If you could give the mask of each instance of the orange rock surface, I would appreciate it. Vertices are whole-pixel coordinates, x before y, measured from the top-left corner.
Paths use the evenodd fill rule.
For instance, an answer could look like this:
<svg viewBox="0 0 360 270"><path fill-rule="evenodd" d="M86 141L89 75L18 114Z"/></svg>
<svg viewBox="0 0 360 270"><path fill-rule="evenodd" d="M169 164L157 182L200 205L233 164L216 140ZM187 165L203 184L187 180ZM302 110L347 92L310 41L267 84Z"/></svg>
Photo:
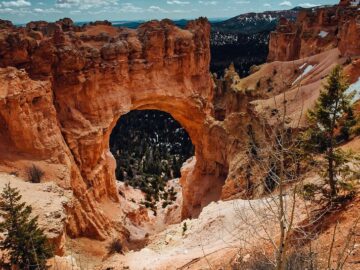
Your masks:
<svg viewBox="0 0 360 270"><path fill-rule="evenodd" d="M359 6L352 5L352 1L341 1L341 4L331 7L326 7L315 9L308 9L300 11L296 22L287 21L286 19L282 19L277 27L276 31L272 32L270 37L268 61L290 61L318 54L327 50L338 47L343 56L356 56L360 54L360 42L359 44L360 28L359 22L360 14Z"/></svg>
<svg viewBox="0 0 360 270"><path fill-rule="evenodd" d="M71 236L87 236L104 240L112 227L109 218L102 214L100 203L106 200L118 201L118 193L115 183L115 161L109 150L109 135L120 116L132 110L155 109L170 113L188 132L196 149L196 162L193 169L182 181L184 188L183 216L191 216L199 212L201 207L211 201L204 199L211 192L211 199L219 199L222 184L226 177L225 145L219 141L213 117L213 85L209 71L210 55L210 26L206 18L190 22L185 29L176 28L169 20L147 22L135 30L116 28L101 22L80 28L73 25L68 18L55 23L31 22L24 28L17 28L8 23L2 23L0 30L0 108L1 138L0 144L2 168L16 170L23 174L27 166L36 161L43 162L38 165L47 172L45 177L56 181L60 186L72 189L76 198L69 210L67 233Z"/></svg>

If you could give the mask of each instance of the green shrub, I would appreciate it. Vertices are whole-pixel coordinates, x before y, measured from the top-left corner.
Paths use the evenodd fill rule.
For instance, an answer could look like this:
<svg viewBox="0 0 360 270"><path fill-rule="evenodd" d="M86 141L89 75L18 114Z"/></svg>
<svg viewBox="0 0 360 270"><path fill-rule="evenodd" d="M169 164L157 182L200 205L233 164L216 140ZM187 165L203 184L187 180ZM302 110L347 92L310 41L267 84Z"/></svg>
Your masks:
<svg viewBox="0 0 360 270"><path fill-rule="evenodd" d="M187 224L188 223L184 222L182 228L182 235L184 236L187 230Z"/></svg>
<svg viewBox="0 0 360 270"><path fill-rule="evenodd" d="M16 188L11 188L10 184L7 184L0 195L0 210L5 221L0 222L0 233L4 233L5 238L0 241L0 250L4 251L5 257L3 263L0 262L0 268L10 269L42 270L47 269L46 264L47 260L53 256L53 253L43 232L38 226L38 217L31 218L32 212L32 208L21 202L22 197Z"/></svg>

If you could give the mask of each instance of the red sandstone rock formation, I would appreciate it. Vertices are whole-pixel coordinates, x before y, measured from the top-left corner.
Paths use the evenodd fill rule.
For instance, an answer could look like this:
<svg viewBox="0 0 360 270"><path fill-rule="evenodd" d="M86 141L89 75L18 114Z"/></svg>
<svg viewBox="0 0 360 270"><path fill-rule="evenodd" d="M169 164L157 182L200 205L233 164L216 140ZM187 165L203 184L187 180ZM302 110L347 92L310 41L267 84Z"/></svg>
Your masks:
<svg viewBox="0 0 360 270"><path fill-rule="evenodd" d="M360 45L359 41L360 33L360 12L357 5L352 4L354 1L342 1L338 6L304 10L299 13L296 23L285 20L281 20L276 30L270 34L270 39L268 61L290 61L314 55L333 48L339 47L341 54L345 56L355 56L360 55Z"/></svg>
<svg viewBox="0 0 360 270"><path fill-rule="evenodd" d="M251 101L267 98L269 94L262 81L263 75L274 77L272 83L276 84L284 74L274 75L274 65L266 65L247 79L241 81L234 70L229 69L224 82L216 81L216 92L209 72L210 52L209 38L210 26L204 18L189 23L186 29L179 29L168 20L147 22L136 30L116 28L106 23L99 22L83 27L75 27L69 19L50 24L38 22L28 24L26 28L16 28L7 22L0 22L0 169L4 170L9 167L24 171L25 165L40 160L49 180L55 180L61 187L73 189L75 198L68 207L67 234L73 237L82 236L105 239L114 227L121 229L102 208L102 203L110 200L118 202L118 193L115 183L115 162L109 150L109 135L120 116L132 110L155 109L170 113L188 131L196 150L196 157L182 169L181 183L183 188L182 217L196 216L205 205L214 200L231 196L236 192L246 189L243 158L247 150L247 133L250 124L255 131L260 129ZM358 53L358 26L349 14L353 9L346 7L318 11L316 16L303 13L298 17L305 21L304 25L293 25L282 19L276 33L272 34L269 57L279 60L294 59L313 51L314 43L322 50L338 45L343 54L352 55ZM334 49L331 56L321 62L319 75L307 79L309 85L306 98L312 101L316 98L316 89L334 61L342 61ZM317 37L306 39L306 33L319 33L321 24L329 33L329 40L319 42ZM285 71L290 84L297 76L293 71L303 65L300 60L295 64L289 62ZM333 34L339 28L339 35L350 42L337 42ZM342 18L346 21L333 21L332 11L336 11L335 18ZM276 95L288 88L276 86ZM258 80L261 86L259 90L254 91ZM277 46L274 40L278 40L281 44Z"/></svg>
<svg viewBox="0 0 360 270"><path fill-rule="evenodd" d="M210 53L209 43L210 27L206 19L200 19L189 23L185 29L178 29L169 20L149 22L134 30L116 28L106 23L98 23L77 29L68 18L55 23L31 22L24 28L15 28L10 25L0 31L0 65L1 69L0 104L0 135L5 139L0 141L1 161L23 170L24 166L16 163L16 159L25 159L30 163L34 160L47 161L43 168L52 173L57 183L63 187L72 189L76 198L68 210L67 234L74 237L81 235L103 239L111 227L110 220L102 214L100 204L106 200L118 201L114 172L115 162L109 150L109 137L112 129L121 115L135 109L156 109L168 112L188 131L195 146L197 161L191 172L182 179L184 190L183 216L192 216L199 212L203 205L220 197L221 187L226 177L227 168L225 136L222 126L218 127L213 116L213 88L209 71ZM59 171L58 175L52 171Z"/></svg>

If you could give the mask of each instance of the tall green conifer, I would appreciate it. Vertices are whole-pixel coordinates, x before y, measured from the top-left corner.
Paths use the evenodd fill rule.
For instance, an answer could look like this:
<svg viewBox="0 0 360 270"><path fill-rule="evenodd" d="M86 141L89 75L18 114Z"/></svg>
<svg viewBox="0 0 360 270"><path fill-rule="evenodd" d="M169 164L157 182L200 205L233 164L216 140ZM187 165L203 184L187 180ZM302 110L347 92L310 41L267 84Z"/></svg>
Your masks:
<svg viewBox="0 0 360 270"><path fill-rule="evenodd" d="M315 154L321 154L326 162L321 165L328 184L330 188L330 198L337 197L339 180L338 176L348 168L346 165L351 159L351 155L337 148L342 140L336 139L343 133L343 138L349 138L348 132L355 123L354 121L348 121L349 119L353 120L353 113L351 105L354 93L345 93L349 86L347 79L343 73L342 69L338 64L331 72L316 104L314 109L309 111L308 115L308 119L310 126L308 130L304 133L304 145L305 151ZM346 126L343 126L344 118Z"/></svg>
<svg viewBox="0 0 360 270"><path fill-rule="evenodd" d="M38 217L31 217L32 208L21 202L22 197L17 189L11 187L9 182L4 188L0 196L0 215L3 217L4 221L0 222L0 232L5 234L5 238L0 241L0 249L4 252L5 256L3 266L11 268L13 267L24 270L40 270L47 269L46 264L47 259L53 256L43 231L38 226Z"/></svg>

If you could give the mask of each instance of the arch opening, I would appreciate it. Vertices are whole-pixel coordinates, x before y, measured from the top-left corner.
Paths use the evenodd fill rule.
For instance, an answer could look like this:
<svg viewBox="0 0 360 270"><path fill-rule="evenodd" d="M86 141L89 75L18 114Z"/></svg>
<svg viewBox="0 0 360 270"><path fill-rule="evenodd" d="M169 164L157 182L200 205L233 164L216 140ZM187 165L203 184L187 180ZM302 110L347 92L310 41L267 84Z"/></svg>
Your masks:
<svg viewBox="0 0 360 270"><path fill-rule="evenodd" d="M133 110L119 118L111 133L109 147L116 161L116 165L115 176L120 185L124 185L142 191L144 196L138 193L141 198L131 198L132 201L144 206L152 211L156 216L158 211L179 202L178 197L181 197L181 190L179 182L180 175L180 170L184 162L195 155L195 148L188 133L177 120L176 120L168 113L163 111L151 109L146 109L142 110ZM120 195L126 197L126 193L120 192Z"/></svg>

